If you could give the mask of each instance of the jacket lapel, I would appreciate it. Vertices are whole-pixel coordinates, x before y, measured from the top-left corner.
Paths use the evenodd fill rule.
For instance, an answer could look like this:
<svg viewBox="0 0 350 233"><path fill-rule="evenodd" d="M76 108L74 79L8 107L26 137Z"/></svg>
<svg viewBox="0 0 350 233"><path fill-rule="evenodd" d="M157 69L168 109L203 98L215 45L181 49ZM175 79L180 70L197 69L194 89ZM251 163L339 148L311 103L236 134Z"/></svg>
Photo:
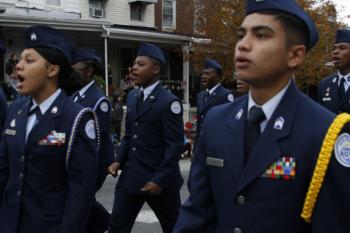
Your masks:
<svg viewBox="0 0 350 233"><path fill-rule="evenodd" d="M136 119L140 118L143 115L151 109L153 102L155 102L157 99L162 87L159 83L150 94L146 99L143 104L142 107L137 114ZM135 110L136 108L137 100L135 104Z"/></svg>
<svg viewBox="0 0 350 233"><path fill-rule="evenodd" d="M21 155L24 154L25 142L26 133L27 119L28 114L31 104L31 98L28 98L28 99L26 102L18 112L17 111L18 116L16 119L16 126L18 145L21 151Z"/></svg>
<svg viewBox="0 0 350 233"><path fill-rule="evenodd" d="M66 97L63 91L61 93L56 99L45 113L43 116L42 120L37 123L30 132L27 139L26 148L27 149L31 146L36 144L38 141L48 135L51 131L55 129L55 118L60 116L62 112L64 105L63 107L65 100Z"/></svg>
<svg viewBox="0 0 350 233"><path fill-rule="evenodd" d="M226 125L229 126L225 128L225 132L223 132L222 140L222 145L224 157L228 161L233 173L237 180L239 180L241 175L242 170L244 165L244 137L241 135L244 135L245 124L247 117L246 113L247 109L248 97L242 97L245 98L241 105L236 108L230 113Z"/></svg>
<svg viewBox="0 0 350 233"><path fill-rule="evenodd" d="M222 88L222 87L220 84L209 97L206 103L205 102L204 104L204 99L205 95L204 93L202 98L203 100L203 108L202 106L200 113L199 111L199 115L200 115L210 107L217 99Z"/></svg>
<svg viewBox="0 0 350 233"><path fill-rule="evenodd" d="M278 141L290 135L293 128L294 119L297 112L297 109L301 99L301 95L298 90L294 82L292 82L280 102L268 123L264 131L253 150L249 160L246 165L243 171L237 192L238 193L260 175L280 157L282 156L278 143Z"/></svg>

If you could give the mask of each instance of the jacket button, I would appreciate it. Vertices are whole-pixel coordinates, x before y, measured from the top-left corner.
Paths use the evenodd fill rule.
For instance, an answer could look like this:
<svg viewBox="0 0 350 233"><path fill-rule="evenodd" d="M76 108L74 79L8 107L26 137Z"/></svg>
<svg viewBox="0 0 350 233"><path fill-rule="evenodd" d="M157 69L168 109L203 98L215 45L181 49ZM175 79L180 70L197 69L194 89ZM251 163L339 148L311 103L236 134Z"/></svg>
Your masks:
<svg viewBox="0 0 350 233"><path fill-rule="evenodd" d="M19 176L20 179L23 179L24 175L23 173L20 173Z"/></svg>
<svg viewBox="0 0 350 233"><path fill-rule="evenodd" d="M135 138L133 139L137 139L138 137L139 136L135 134L133 137Z"/></svg>
<svg viewBox="0 0 350 233"><path fill-rule="evenodd" d="M241 229L236 227L236 229L235 227L233 232L236 233L242 233L242 230Z"/></svg>
<svg viewBox="0 0 350 233"><path fill-rule="evenodd" d="M133 146L132 151L136 151L136 148L134 147Z"/></svg>
<svg viewBox="0 0 350 233"><path fill-rule="evenodd" d="M138 126L140 124L137 122L135 122L135 126Z"/></svg>
<svg viewBox="0 0 350 233"><path fill-rule="evenodd" d="M243 195L239 195L236 200L238 201L236 202L240 205L244 205L246 201L244 196Z"/></svg>
<svg viewBox="0 0 350 233"><path fill-rule="evenodd" d="M25 160L25 156L23 154L21 157L21 162L24 162Z"/></svg>
<svg viewBox="0 0 350 233"><path fill-rule="evenodd" d="M17 193L17 197L20 197L22 193L21 190L18 190Z"/></svg>

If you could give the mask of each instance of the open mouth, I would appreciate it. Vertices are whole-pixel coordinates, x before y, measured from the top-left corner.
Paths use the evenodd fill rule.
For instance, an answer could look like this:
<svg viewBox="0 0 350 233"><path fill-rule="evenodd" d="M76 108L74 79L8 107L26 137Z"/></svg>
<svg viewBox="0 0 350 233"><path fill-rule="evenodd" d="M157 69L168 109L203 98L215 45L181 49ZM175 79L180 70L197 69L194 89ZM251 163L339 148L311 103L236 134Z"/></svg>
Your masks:
<svg viewBox="0 0 350 233"><path fill-rule="evenodd" d="M19 89L22 87L22 83L24 82L24 78L21 76L17 74L12 74L14 75L11 75L10 81L14 87L14 88Z"/></svg>
<svg viewBox="0 0 350 233"><path fill-rule="evenodd" d="M338 63L340 62L340 58L338 57L333 57L332 62L333 60L334 65L336 63Z"/></svg>

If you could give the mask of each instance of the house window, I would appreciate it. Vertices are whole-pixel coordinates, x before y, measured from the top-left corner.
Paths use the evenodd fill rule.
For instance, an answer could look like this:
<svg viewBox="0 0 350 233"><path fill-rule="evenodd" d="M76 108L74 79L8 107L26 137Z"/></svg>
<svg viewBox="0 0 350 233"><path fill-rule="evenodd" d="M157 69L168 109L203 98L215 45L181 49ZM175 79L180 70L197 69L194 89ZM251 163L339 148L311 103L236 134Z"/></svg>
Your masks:
<svg viewBox="0 0 350 233"><path fill-rule="evenodd" d="M144 21L144 16L145 6L141 3L135 2L130 4L130 19L133 21Z"/></svg>
<svg viewBox="0 0 350 233"><path fill-rule="evenodd" d="M176 28L176 0L163 0L163 11L162 15L163 19L163 28L167 28L174 29Z"/></svg>
<svg viewBox="0 0 350 233"><path fill-rule="evenodd" d="M60 5L60 0L47 0L47 5Z"/></svg>
<svg viewBox="0 0 350 233"><path fill-rule="evenodd" d="M104 11L102 1L94 0L90 0L89 2L90 16L96 18L100 18L104 17Z"/></svg>

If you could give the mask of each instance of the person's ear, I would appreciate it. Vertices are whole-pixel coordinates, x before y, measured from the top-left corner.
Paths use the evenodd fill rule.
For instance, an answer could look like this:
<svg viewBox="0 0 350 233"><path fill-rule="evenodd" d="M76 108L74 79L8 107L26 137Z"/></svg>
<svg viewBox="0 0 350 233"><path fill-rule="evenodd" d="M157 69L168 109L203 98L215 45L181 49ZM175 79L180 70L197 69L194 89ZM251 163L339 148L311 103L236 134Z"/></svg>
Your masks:
<svg viewBox="0 0 350 233"><path fill-rule="evenodd" d="M87 68L87 73L89 77L91 77L93 73L93 69L94 68L91 67Z"/></svg>
<svg viewBox="0 0 350 233"><path fill-rule="evenodd" d="M57 65L55 65L49 64L48 67L48 77L54 77L58 76L60 69L61 68Z"/></svg>
<svg viewBox="0 0 350 233"><path fill-rule="evenodd" d="M291 46L288 50L288 67L291 68L295 68L302 64L304 62L306 54L306 47L303 45L293 45L295 46Z"/></svg>
<svg viewBox="0 0 350 233"><path fill-rule="evenodd" d="M157 65L153 67L153 74L156 75L160 74L160 66Z"/></svg>

